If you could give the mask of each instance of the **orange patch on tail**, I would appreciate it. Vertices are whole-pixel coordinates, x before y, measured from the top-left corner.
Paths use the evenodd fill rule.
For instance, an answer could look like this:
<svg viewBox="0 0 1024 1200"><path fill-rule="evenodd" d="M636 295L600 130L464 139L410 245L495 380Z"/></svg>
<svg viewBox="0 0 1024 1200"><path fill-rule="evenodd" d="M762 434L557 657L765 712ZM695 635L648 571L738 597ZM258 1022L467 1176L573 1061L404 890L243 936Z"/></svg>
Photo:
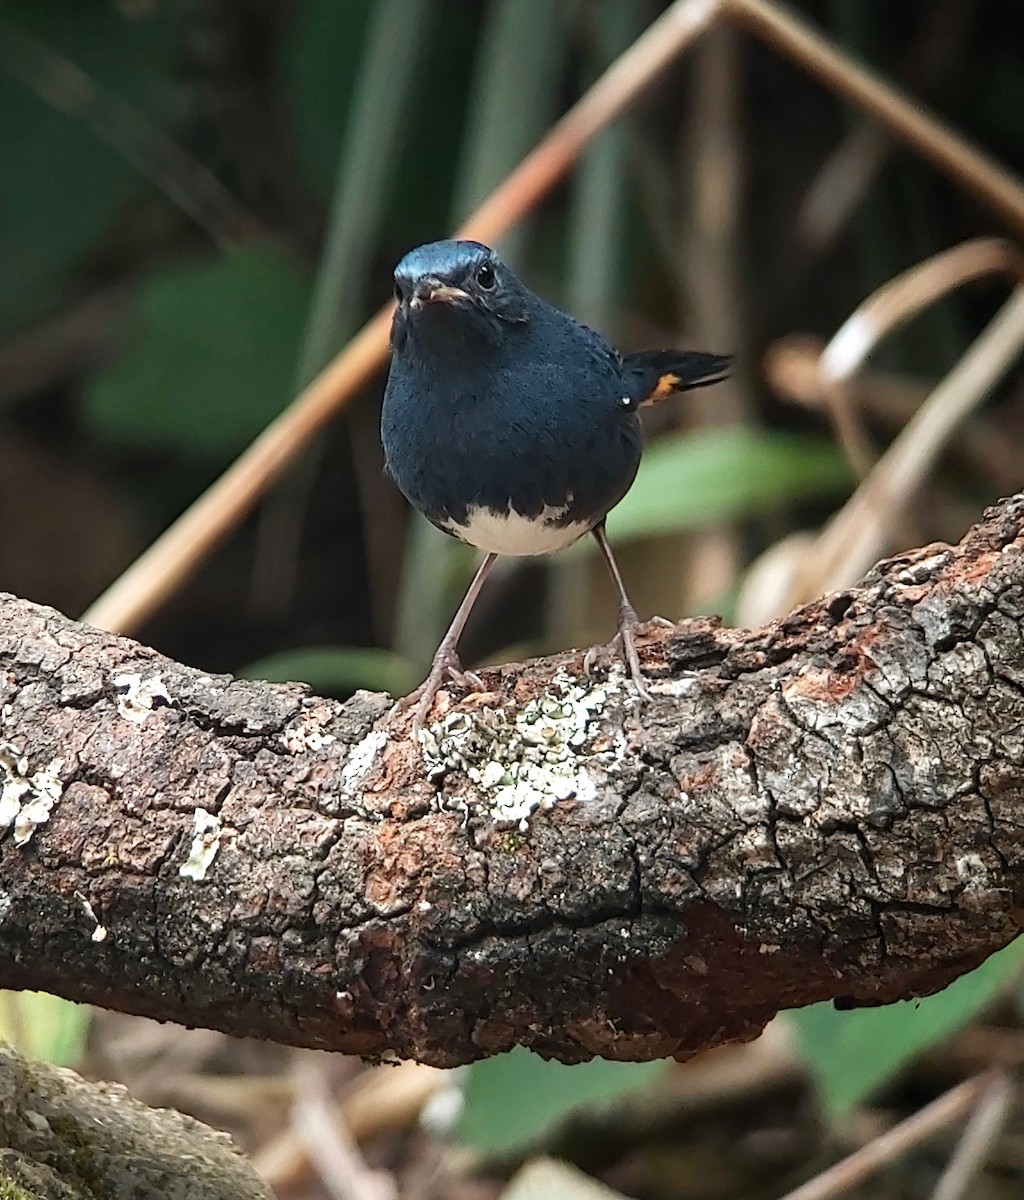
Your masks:
<svg viewBox="0 0 1024 1200"><path fill-rule="evenodd" d="M640 407L646 407L651 406L665 399L676 391L682 378L677 374L669 372L660 376L655 386L642 402Z"/></svg>

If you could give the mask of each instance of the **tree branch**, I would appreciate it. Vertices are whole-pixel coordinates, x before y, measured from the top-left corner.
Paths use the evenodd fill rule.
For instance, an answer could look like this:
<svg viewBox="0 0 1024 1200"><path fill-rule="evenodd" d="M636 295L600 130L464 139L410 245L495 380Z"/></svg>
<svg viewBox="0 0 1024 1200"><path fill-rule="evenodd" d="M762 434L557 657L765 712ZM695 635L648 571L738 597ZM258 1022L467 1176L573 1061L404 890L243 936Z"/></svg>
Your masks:
<svg viewBox="0 0 1024 1200"><path fill-rule="evenodd" d="M0 604L0 971L0 987L40 988L100 1005L234 1033L367 1055L395 1053L449 1066L521 1044L565 1060L686 1056L724 1041L753 1037L778 1010L827 998L867 1005L935 991L1009 941L1021 930L1024 765L1024 495L994 507L956 549L934 545L880 565L862 584L755 632L726 630L706 619L649 631L642 649L658 695L643 706L616 675L599 685L582 678L579 653L483 672L492 693L458 699L433 728L432 778L387 697L362 694L344 704L310 697L303 688L212 678L144 648L11 597Z"/></svg>

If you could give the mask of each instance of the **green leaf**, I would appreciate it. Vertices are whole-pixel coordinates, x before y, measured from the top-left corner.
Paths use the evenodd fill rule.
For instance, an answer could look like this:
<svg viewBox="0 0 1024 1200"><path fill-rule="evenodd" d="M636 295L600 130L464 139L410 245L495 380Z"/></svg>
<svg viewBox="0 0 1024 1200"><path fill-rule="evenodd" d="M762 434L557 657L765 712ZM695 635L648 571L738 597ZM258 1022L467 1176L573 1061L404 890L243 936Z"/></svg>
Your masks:
<svg viewBox="0 0 1024 1200"><path fill-rule="evenodd" d="M827 1002L785 1014L796 1033L822 1095L830 1111L837 1116L864 1099L894 1076L923 1049L957 1031L991 1001L1024 962L1024 939L1019 939L940 992L917 1001L905 1001L881 1007L839 1011Z"/></svg>
<svg viewBox="0 0 1024 1200"><path fill-rule="evenodd" d="M249 246L213 260L161 269L148 277L139 298L136 337L116 363L92 381L85 395L85 417L98 432L116 441L138 446L178 450L221 458L234 453L254 438L291 398L296 356L309 298L309 283L290 261L269 246Z"/></svg>
<svg viewBox="0 0 1024 1200"><path fill-rule="evenodd" d="M514 1177L506 1190L502 1193L501 1200L626 1200L620 1193L613 1191L565 1162L541 1158L526 1164Z"/></svg>
<svg viewBox="0 0 1024 1200"><path fill-rule="evenodd" d="M252 663L238 673L244 678L281 682L301 681L308 684L317 692L332 695L348 695L360 688L400 695L409 692L416 682L412 666L407 660L391 652L374 648L319 646L286 651Z"/></svg>
<svg viewBox="0 0 1024 1200"><path fill-rule="evenodd" d="M459 1138L470 1145L493 1153L514 1151L534 1142L577 1109L604 1104L649 1082L666 1068L664 1062L626 1063L597 1059L574 1066L544 1060L526 1050L520 1049L473 1064L467 1071L463 1111L456 1132Z"/></svg>
<svg viewBox="0 0 1024 1200"><path fill-rule="evenodd" d="M750 516L792 501L835 496L846 491L851 483L850 471L837 447L825 439L780 433L766 434L739 425L661 437L648 446L635 484L609 518L608 530L611 541L620 543L635 538L682 531L715 521Z"/></svg>
<svg viewBox="0 0 1024 1200"><path fill-rule="evenodd" d="M4 165L0 196L0 328L8 327L40 310L73 268L111 225L128 199L148 185L121 155L98 138L81 111L81 96L56 74L42 82L53 102L42 99L23 77L37 78L41 68L34 50L23 42L22 33L60 54L133 105L147 118L162 125L181 110L183 91L175 81L179 51L175 27L165 6L146 5L130 16L121 5L82 0L20 0L3 4L0 28L0 162Z"/></svg>
<svg viewBox="0 0 1024 1200"><path fill-rule="evenodd" d="M36 992L1 992L0 997L0 1039L8 1041L23 1054L61 1066L75 1066L82 1058L92 1013L88 1006L74 1003L46 993Z"/></svg>

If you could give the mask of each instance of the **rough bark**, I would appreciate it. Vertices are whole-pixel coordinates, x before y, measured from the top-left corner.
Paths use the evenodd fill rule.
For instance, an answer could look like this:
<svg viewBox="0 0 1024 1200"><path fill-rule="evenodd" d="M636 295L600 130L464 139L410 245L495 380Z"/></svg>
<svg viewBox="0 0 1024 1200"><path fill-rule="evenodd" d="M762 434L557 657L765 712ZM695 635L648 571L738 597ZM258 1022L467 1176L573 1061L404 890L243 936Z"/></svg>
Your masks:
<svg viewBox="0 0 1024 1200"><path fill-rule="evenodd" d="M214 678L15 598L0 599L0 811L10 824L0 843L0 987L33 988L182 1023L367 1055L393 1053L450 1066L523 1043L559 1059L683 1057L720 1042L753 1037L778 1010L823 999L867 1005L935 991L1009 941L1021 930L1024 767L1024 496L992 509L957 549L934 545L882 564L856 589L826 598L758 631L728 631L705 619L648 631L642 650L657 696L642 704L618 675L597 684L581 677L580 653L484 672L491 693L460 698L437 720L433 778L388 698L363 694L344 704L310 697L304 689ZM516 806L549 805L520 820Z"/></svg>

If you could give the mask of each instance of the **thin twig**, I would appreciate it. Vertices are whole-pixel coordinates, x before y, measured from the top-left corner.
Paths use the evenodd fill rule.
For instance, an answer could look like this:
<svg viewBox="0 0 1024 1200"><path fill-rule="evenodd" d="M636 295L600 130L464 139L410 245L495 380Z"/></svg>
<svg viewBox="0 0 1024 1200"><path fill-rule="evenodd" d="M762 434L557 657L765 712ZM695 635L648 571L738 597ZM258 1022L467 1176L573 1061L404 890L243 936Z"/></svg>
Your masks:
<svg viewBox="0 0 1024 1200"><path fill-rule="evenodd" d="M842 94L960 183L964 190L999 215L1016 233L1024 233L1024 183L897 89L865 68L780 4L759 0L727 0L727 15L733 17L778 52L787 55L834 90Z"/></svg>
<svg viewBox="0 0 1024 1200"><path fill-rule="evenodd" d="M983 373L965 377L968 387L983 386L969 395L949 386L965 364L966 358L911 418L879 463L871 471L870 448L858 405L854 403L853 383L864 361L882 338L954 289L992 273L1005 274L1019 283L1024 277L1024 258L1014 245L1000 239L975 239L934 256L887 282L855 310L821 352L816 369L801 368L800 354L776 355L771 368L777 376L781 370L804 401L823 402L861 486L813 543L790 537L781 551L769 550L760 562L763 569L744 582L742 607L747 616L786 612L792 603L850 583L871 565L888 541L897 538L900 514L954 428L985 395L997 376L987 381ZM776 583L765 607L766 578Z"/></svg>
<svg viewBox="0 0 1024 1200"><path fill-rule="evenodd" d="M743 288L739 275L738 252L745 167L740 129L743 111L741 58L743 40L735 29L721 26L701 42L694 55L691 101L680 158L685 177L682 190L685 206L676 236L681 251L677 276L685 302L688 325L699 346L739 348ZM741 540L736 523L716 523L679 542L680 553L665 556L678 562L674 570L663 559L655 564L654 578L662 578L662 598L672 612L705 611L736 585L742 562ZM740 424L750 416L751 398L739 370L724 387L694 397L685 407L691 428Z"/></svg>
<svg viewBox="0 0 1024 1200"><path fill-rule="evenodd" d="M385 360L392 307L389 303L371 318L331 363L188 510L90 606L83 619L101 627L122 632L138 629L254 507L263 493L347 401L369 381ZM460 236L492 242L535 206L569 170L590 138L632 104L718 17L726 0L677 0L595 83L458 231Z"/></svg>
<svg viewBox="0 0 1024 1200"><path fill-rule="evenodd" d="M912 1148L926 1142L937 1133L951 1125L969 1111L992 1078L988 1075L981 1075L968 1080L950 1090L928 1105L806 1183L787 1194L782 1200L831 1200L855 1187Z"/></svg>
<svg viewBox="0 0 1024 1200"><path fill-rule="evenodd" d="M881 340L951 292L967 284L994 274L1006 275L1016 282L1024 281L1024 254L1011 243L1001 239L979 238L965 242L937 254L901 273L881 286L851 314L832 338L821 356L819 369L824 391L850 379Z"/></svg>
<svg viewBox="0 0 1024 1200"><path fill-rule="evenodd" d="M981 238L965 242L915 265L880 287L842 324L821 355L819 370L821 392L837 437L856 475L863 480L872 465L873 457L867 435L856 408L850 401L849 382L869 355L884 338L955 289L992 274L1006 274L1019 283L1024 277L1024 256L1013 244L1001 239Z"/></svg>
<svg viewBox="0 0 1024 1200"><path fill-rule="evenodd" d="M416 98L429 12L429 0L385 0L374 7L344 138L339 150L330 209L294 383L297 391L309 385L358 327L366 305L367 278L389 194L400 163L401 136ZM261 621L284 619L292 603L298 574L299 552L305 518L323 456L323 443L317 440L263 506L258 524L249 611ZM352 459L363 512L386 513L380 490L389 486L380 469L378 432L369 446L365 421L350 422ZM365 522L368 564L371 568L372 612L385 608L380 582L381 542L390 532L386 521Z"/></svg>
<svg viewBox="0 0 1024 1200"><path fill-rule="evenodd" d="M307 1060L299 1060L296 1071L296 1099L292 1112L292 1124L308 1149L310 1160L331 1200L395 1200L397 1190L393 1179L382 1172L375 1172L369 1168L333 1106L321 1072Z"/></svg>
<svg viewBox="0 0 1024 1200"><path fill-rule="evenodd" d="M795 222L795 242L806 250L821 253L834 242L851 217L893 148L893 140L873 122L860 118L841 142L828 156L801 202ZM900 73L905 85L920 97L930 98L939 79L954 59L978 0L946 0L946 4L935 4L927 15L922 33L910 47Z"/></svg>
<svg viewBox="0 0 1024 1200"><path fill-rule="evenodd" d="M976 1108L933 1193L932 1200L964 1200L977 1174L984 1165L986 1157L1002 1132L1015 1100L1015 1089L1010 1079L999 1074L989 1085L978 1101Z"/></svg>
<svg viewBox="0 0 1024 1200"><path fill-rule="evenodd" d="M136 629L189 577L242 519L251 512L268 486L288 467L298 453L321 431L339 408L373 377L383 361L391 318L390 305L374 316L321 375L277 418L269 424L241 456L100 596L84 615L83 621L121 633Z"/></svg>
<svg viewBox="0 0 1024 1200"><path fill-rule="evenodd" d="M342 1098L338 1106L336 1119L344 1124L347 1134L357 1145L390 1132L408 1129L415 1125L427 1103L445 1086L451 1083L451 1072L410 1061L405 1061L395 1067L382 1067L361 1076L352 1090ZM314 1174L310 1163L305 1140L293 1123L263 1144L253 1158L253 1163L262 1178L277 1191L297 1191L312 1184Z"/></svg>
<svg viewBox="0 0 1024 1200"><path fill-rule="evenodd" d="M676 0L603 74L496 190L485 200L459 231L460 236L488 242L495 239L536 205L562 177L594 135L627 109L683 52L720 17L727 0Z"/></svg>
<svg viewBox="0 0 1024 1200"><path fill-rule="evenodd" d="M775 341L761 361L768 386L784 401L818 412L823 406L819 361L826 344L822 339L808 335L790 335ZM1012 491L1022 484L1022 453L1019 441L994 422L976 415L962 425L959 436L948 448L1000 494ZM931 388L911 377L874 370L863 369L849 380L850 400L868 419L880 422L897 432L911 421L928 396Z"/></svg>
<svg viewBox="0 0 1024 1200"><path fill-rule="evenodd" d="M849 585L868 569L884 549L894 517L900 512L955 428L989 393L1021 353L1024 342L1024 286L1018 286L1004 306L941 383L871 471L865 481L819 536L794 596L809 598Z"/></svg>

